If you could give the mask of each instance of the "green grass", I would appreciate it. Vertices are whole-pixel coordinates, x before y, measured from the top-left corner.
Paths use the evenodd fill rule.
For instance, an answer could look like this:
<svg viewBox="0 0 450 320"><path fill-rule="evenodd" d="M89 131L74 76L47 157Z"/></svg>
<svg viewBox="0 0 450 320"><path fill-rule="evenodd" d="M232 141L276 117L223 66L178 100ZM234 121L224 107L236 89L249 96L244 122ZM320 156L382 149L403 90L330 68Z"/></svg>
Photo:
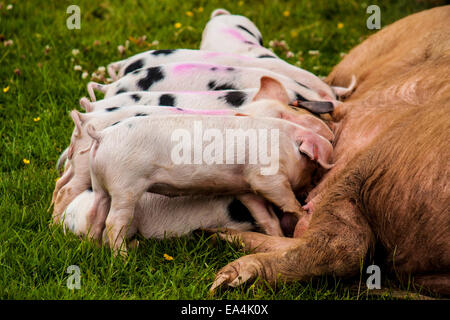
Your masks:
<svg viewBox="0 0 450 320"><path fill-rule="evenodd" d="M135 38L146 35L149 43L157 39L160 44L149 47L130 43L126 56L150 49L179 48L198 48L202 31L213 8L224 7L234 13L247 15L261 29L266 47L271 39L285 40L295 56L286 60L292 63L301 62L302 67L324 77L341 58L341 53L345 53L375 31L365 29L367 2L334 0L304 1L251 0L243 1L136 1L20 1L0 1L0 66L0 299L208 299L208 289L217 271L228 262L244 255L223 242L213 246L205 235L166 240L143 240L139 248L131 251L125 263L121 260L112 258L110 251L71 235L64 235L60 228L49 227L51 213L47 211L57 175L55 165L60 152L68 145L73 125L67 112L77 107L79 98L87 95L86 85L90 78L82 79L81 72L73 70L75 65L80 65L91 74L99 67L122 58L117 48L131 36ZM360 296L351 288L359 283L364 289L366 276L364 272L361 277L345 282L328 276L306 284L282 284L273 289L264 285L248 286L221 292L213 298L242 299L349 299L366 298L365 290ZM430 6L429 2L403 0L399 1L384 1L381 5L382 26ZM75 3L81 7L81 30L66 29L66 7ZM79 265L82 275L81 290L69 290L66 285L67 277L66 270L69 265ZM173 262L163 259L164 252L174 257ZM285 58L285 51L275 47L276 53ZM4 46L3 41L13 39L12 46ZM319 50L319 55L309 55L308 50ZM72 55L72 49L80 49L79 55ZM186 10L194 13L192 17L185 15ZM181 23L181 28L173 27L176 22ZM289 17L283 16L283 11L289 11ZM13 8L8 11L7 4L13 4ZM343 27L337 28L339 22Z"/></svg>

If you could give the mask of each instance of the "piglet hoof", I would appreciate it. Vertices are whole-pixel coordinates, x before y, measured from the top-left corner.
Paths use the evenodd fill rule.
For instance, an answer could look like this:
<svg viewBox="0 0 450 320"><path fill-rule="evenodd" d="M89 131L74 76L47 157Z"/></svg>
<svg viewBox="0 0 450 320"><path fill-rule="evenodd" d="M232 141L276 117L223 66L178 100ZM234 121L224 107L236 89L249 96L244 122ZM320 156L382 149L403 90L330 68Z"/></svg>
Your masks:
<svg viewBox="0 0 450 320"><path fill-rule="evenodd" d="M261 262L257 259L255 254L251 255L244 256L230 263L223 268L218 272L212 285L210 289L210 293L214 293L218 288L223 287L236 287L248 281L254 280L261 272L260 272L263 268Z"/></svg>
<svg viewBox="0 0 450 320"><path fill-rule="evenodd" d="M52 216L52 220L50 222L50 226L56 226L60 224L60 215L56 214L53 214Z"/></svg>
<svg viewBox="0 0 450 320"><path fill-rule="evenodd" d="M115 258L120 258L125 261L128 255L127 250L123 248L121 249L113 249L112 251L114 259Z"/></svg>
<svg viewBox="0 0 450 320"><path fill-rule="evenodd" d="M128 243L128 247L131 249L136 249L138 248L140 243L139 244L139 240L135 239L131 240Z"/></svg>

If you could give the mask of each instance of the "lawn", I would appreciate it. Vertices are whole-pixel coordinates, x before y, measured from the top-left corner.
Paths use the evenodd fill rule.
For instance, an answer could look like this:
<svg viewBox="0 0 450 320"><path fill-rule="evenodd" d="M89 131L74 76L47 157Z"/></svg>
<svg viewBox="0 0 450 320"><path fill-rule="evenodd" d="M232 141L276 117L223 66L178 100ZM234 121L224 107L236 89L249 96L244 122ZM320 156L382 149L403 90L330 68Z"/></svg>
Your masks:
<svg viewBox="0 0 450 320"><path fill-rule="evenodd" d="M126 261L113 258L109 250L64 234L61 228L49 226L51 213L48 209L57 175L55 167L59 154L68 146L73 125L68 113L73 109L79 109L78 99L87 95L86 85L98 67L148 49L199 48L202 31L213 9L223 7L234 13L248 16L261 29L265 45L274 44L274 51L287 61L325 77L347 51L377 31L366 29L366 2L335 0L282 1L276 0L218 1L135 0L113 1L31 1L1 0L0 5L0 242L0 299L296 299L368 299L365 281L367 274L363 271L360 278L344 280L326 277L308 283L281 284L273 289L262 284L221 291L214 297L207 295L216 271L229 262L244 254L223 242L213 245L205 234L166 240L142 240L138 249L131 250ZM385 26L401 18L432 6L433 2L402 0L394 1L370 1L381 7L381 25ZM67 6L77 4L81 11L81 30L69 30L66 25ZM79 290L68 290L66 269L76 264L81 270L81 285ZM396 283L383 276L383 287L395 288ZM118 49L121 44L126 49L122 56ZM391 294L376 297L390 300ZM173 260L164 259L164 254L171 256ZM275 45L285 40L286 46Z"/></svg>

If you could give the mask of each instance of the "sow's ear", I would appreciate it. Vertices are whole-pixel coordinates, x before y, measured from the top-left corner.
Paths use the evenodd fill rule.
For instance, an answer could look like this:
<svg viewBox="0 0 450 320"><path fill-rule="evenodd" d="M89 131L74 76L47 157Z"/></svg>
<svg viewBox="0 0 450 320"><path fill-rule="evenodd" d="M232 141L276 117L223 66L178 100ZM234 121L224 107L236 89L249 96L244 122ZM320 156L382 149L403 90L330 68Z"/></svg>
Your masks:
<svg viewBox="0 0 450 320"><path fill-rule="evenodd" d="M329 169L334 166L331 162L333 148L330 142L325 139L317 134L311 132L307 133L302 132L297 137L297 142L299 146L299 151L302 153L307 155L311 160L316 161L325 169Z"/></svg>
<svg viewBox="0 0 450 320"><path fill-rule="evenodd" d="M264 76L260 79L260 87L253 99L253 101L256 101L264 99L276 100L286 105L289 104L290 100L287 92L283 85L278 81L270 77Z"/></svg>

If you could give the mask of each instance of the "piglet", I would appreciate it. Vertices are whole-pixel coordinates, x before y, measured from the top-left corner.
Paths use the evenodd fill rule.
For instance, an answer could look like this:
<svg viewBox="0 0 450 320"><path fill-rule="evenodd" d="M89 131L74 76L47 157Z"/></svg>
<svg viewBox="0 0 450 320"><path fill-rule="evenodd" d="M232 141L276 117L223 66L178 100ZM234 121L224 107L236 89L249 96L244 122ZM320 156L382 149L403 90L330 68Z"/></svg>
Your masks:
<svg viewBox="0 0 450 320"><path fill-rule="evenodd" d="M265 76L273 78L279 81L287 88L295 92L296 100L305 101L328 101L316 92L298 82L287 77L261 68L237 67L231 67L217 64L213 64L193 62L186 62L184 63L170 63L148 68L135 70L122 78L110 84L104 85L93 82L88 83L88 92L92 101L97 101L93 90L99 90L104 93L106 98L125 92L134 91L196 91L229 90L239 90L251 88L257 88L261 77Z"/></svg>
<svg viewBox="0 0 450 320"><path fill-rule="evenodd" d="M227 230L244 231L257 230L258 226L255 222L248 209L237 198L228 196L213 196L179 197L172 198L152 193L145 193L139 201L135 209L135 216L131 225L127 232L127 239L131 238L138 233L143 237L161 239L188 235L193 231L199 229L210 230ZM87 219L87 213L94 202L94 195L91 187L74 198L64 211L59 222L64 226L64 232L69 231L79 236L85 236L89 234ZM103 238L104 243L109 243L104 231ZM290 225L283 229L284 233L289 232Z"/></svg>
<svg viewBox="0 0 450 320"><path fill-rule="evenodd" d="M134 218L127 232L127 239L131 238L138 233L145 238L152 238L161 239L186 235L197 229L224 228L230 228L241 231L249 231L255 228L254 221L247 208L236 198L229 196L204 196L171 198L157 194L145 193L136 204ZM81 193L67 206L62 215L61 222L66 230L80 236L88 235L87 213L94 202L94 194L91 188ZM107 242L106 235L103 240Z"/></svg>
<svg viewBox="0 0 450 320"><path fill-rule="evenodd" d="M272 51L264 47L261 34L255 24L246 17L238 15L233 15L225 9L216 9L213 13L203 32L200 48L202 50L216 51L231 54L238 54L260 59L267 69L286 75L306 85L315 90L325 97L330 97L330 92L328 88L324 87L319 78L315 79L303 73L305 75L300 77L300 70L307 72L307 71L291 66L283 61ZM349 87L332 86L332 92L331 96L346 97L356 88L356 78L353 74ZM314 83L307 83L308 80L313 80ZM277 70L271 69L276 66Z"/></svg>
<svg viewBox="0 0 450 320"><path fill-rule="evenodd" d="M90 170L95 199L88 216L93 239L100 240L106 222L110 247L116 252L127 253L124 241L127 229L133 218L135 204L146 191L171 196L180 196L204 194L234 194L249 209L258 224L266 227L269 234L282 235L277 217L266 203L271 202L285 212L303 216L303 211L293 192L308 185L317 162L325 169L331 168L332 145L327 139L299 125L280 119L239 116L227 116L169 115L128 119L117 125L97 132L91 124L87 128L87 132L95 141L90 153ZM234 153L236 136L238 140L238 152ZM270 229L277 221L279 226ZM270 159L265 155L270 149Z"/></svg>
<svg viewBox="0 0 450 320"><path fill-rule="evenodd" d="M329 86L318 77L310 72L292 65L278 58L272 59L255 58L234 53L184 49L175 49L173 50L153 50L144 52L123 60L112 63L108 66L108 71L114 81L138 69L154 67L164 64L171 63L180 63L188 61L193 62L200 62L216 64L232 67L248 67L265 69L290 78L313 90L323 97L331 101L336 101L336 97L331 87Z"/></svg>
<svg viewBox="0 0 450 320"><path fill-rule="evenodd" d="M134 91L122 93L108 98L93 102L85 97L80 100L80 106L88 112L97 111L112 107L122 107L132 105L137 105L170 106L196 109L239 108L253 101L260 88L254 88L252 89L234 90L196 91L166 91L162 92L158 91ZM323 101L319 101L305 102L296 100L296 94L291 90L286 90L288 97L288 103L307 110L315 114L331 113L335 108L331 102Z"/></svg>

